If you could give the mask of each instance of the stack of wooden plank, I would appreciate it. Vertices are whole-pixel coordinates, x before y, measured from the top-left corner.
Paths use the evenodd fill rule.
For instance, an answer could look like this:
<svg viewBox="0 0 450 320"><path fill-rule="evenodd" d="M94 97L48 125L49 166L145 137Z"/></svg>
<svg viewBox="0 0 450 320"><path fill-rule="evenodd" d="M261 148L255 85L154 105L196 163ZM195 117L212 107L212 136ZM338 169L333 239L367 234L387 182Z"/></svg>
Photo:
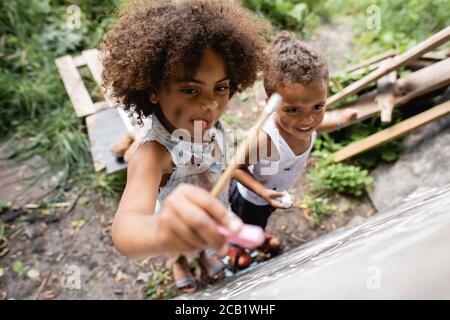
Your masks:
<svg viewBox="0 0 450 320"><path fill-rule="evenodd" d="M328 114L334 117L338 116L346 108L350 107L358 110L358 116L354 121L347 124L347 126L380 114L381 121L386 122L391 121L392 109L406 104L413 99L435 91L450 85L450 48L437 51L430 51L450 40L450 26L449 26L400 55L394 50L390 50L348 69L347 72L360 72L368 68L373 71L329 98L327 102ZM349 145L338 151L334 155L334 161L339 162L393 140L450 113L450 102L445 102L364 139ZM337 102L344 98L362 91L376 82L376 89L358 96L357 100L351 103L342 105L338 108L331 110ZM415 71L402 78L398 78L397 70L402 67L407 67Z"/></svg>

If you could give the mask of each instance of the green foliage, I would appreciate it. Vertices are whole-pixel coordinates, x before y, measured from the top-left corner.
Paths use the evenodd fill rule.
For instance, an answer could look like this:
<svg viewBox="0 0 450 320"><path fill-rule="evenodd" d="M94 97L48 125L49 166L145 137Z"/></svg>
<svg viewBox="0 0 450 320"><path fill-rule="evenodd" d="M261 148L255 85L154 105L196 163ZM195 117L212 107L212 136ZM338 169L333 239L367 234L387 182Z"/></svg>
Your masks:
<svg viewBox="0 0 450 320"><path fill-rule="evenodd" d="M320 24L320 17L318 14L321 1L282 0L242 0L243 5L255 12L262 14L270 20L277 27L283 29L288 29L302 33L310 31Z"/></svg>
<svg viewBox="0 0 450 320"><path fill-rule="evenodd" d="M373 3L380 7L381 24L379 29L367 30L367 26L364 27L365 21L359 21L361 31L360 36L355 40L361 48L366 47L368 50L375 43L382 48L397 48L402 52L410 48L425 39L433 33L448 26L450 19L450 2L445 0L430 0L426 1L414 0L407 1L399 0L380 0Z"/></svg>
<svg viewBox="0 0 450 320"><path fill-rule="evenodd" d="M329 199L324 197L318 196L306 196L304 200L304 209L311 213L311 216L313 220L312 223L316 224L320 223L325 217L331 214L336 210L336 205L329 205Z"/></svg>
<svg viewBox="0 0 450 320"><path fill-rule="evenodd" d="M401 0L328 0L323 3L322 9L330 20L337 24L343 21L352 23L355 36L354 41L356 45L356 56L352 57L351 65L357 61L366 59L375 54L393 48L397 48L401 53L438 31L448 26L450 19L450 2L446 0L430 0L426 1L414 0L405 1ZM372 7L376 5L379 10L380 23L379 28L368 27L368 22L374 17L375 11L370 10L376 7Z"/></svg>
<svg viewBox="0 0 450 320"><path fill-rule="evenodd" d="M24 274L28 271L29 268L26 266L25 266L23 262L19 260L14 261L14 262L12 266L12 270L20 276Z"/></svg>
<svg viewBox="0 0 450 320"><path fill-rule="evenodd" d="M150 299L170 299L176 295L176 291L174 286L172 282L172 278L170 269L163 268L160 270L154 272L150 281L146 288L145 293L146 291L146 296Z"/></svg>
<svg viewBox="0 0 450 320"><path fill-rule="evenodd" d="M0 214L2 214L6 211L11 207L11 202L0 201Z"/></svg>
<svg viewBox="0 0 450 320"><path fill-rule="evenodd" d="M83 122L76 117L56 68L54 61L57 57L67 54L73 54L85 49L96 47L107 27L116 19L114 13L116 1L99 0L67 1L18 0L0 2L0 105L0 135L3 141L12 137L19 142L12 156L26 157L37 154L46 158L54 169L64 169L66 180L72 175L83 184L90 184L90 180L95 179L86 131ZM71 29L68 24L69 14L68 9L69 5L78 5L81 11L80 29ZM99 95L98 88L88 79L88 88L96 99ZM110 190L117 187L105 187L102 183L94 184L110 195ZM80 70L84 78L89 78L85 70Z"/></svg>
<svg viewBox="0 0 450 320"><path fill-rule="evenodd" d="M373 179L367 170L357 166L345 163L333 163L328 154L314 164L314 168L307 174L307 178L311 181L311 191L322 191L343 193L358 197L363 195L366 187L371 184Z"/></svg>

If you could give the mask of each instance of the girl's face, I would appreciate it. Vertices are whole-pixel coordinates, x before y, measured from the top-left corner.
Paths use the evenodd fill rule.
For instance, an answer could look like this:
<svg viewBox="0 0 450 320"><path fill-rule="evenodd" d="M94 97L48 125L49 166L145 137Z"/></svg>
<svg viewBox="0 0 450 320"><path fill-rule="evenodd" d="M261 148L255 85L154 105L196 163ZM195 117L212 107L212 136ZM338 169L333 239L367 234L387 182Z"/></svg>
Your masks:
<svg viewBox="0 0 450 320"><path fill-rule="evenodd" d="M171 131L178 129L185 129L189 131L192 137L194 136L194 123L203 132L211 128L220 118L224 112L230 97L230 80L226 74L224 61L217 53L208 48L205 52L200 65L196 73L192 79L185 79L174 77L174 79L170 79L169 84L160 90L159 94L152 94L150 97L151 102L160 104L164 119L164 125Z"/></svg>
<svg viewBox="0 0 450 320"><path fill-rule="evenodd" d="M318 79L305 86L298 83L287 83L276 87L276 92L282 96L283 102L279 109L277 110L275 118L280 129L290 136L297 139L304 139L309 137L312 133L320 125L323 120L325 112L325 105L327 94L327 82L323 79Z"/></svg>

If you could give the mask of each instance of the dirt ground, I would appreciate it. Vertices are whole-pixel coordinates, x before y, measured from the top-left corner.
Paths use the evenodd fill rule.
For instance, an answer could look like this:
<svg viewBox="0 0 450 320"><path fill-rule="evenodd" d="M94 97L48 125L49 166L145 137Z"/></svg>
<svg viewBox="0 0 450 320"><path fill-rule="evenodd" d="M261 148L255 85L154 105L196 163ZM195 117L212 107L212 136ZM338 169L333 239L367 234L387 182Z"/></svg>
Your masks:
<svg viewBox="0 0 450 320"><path fill-rule="evenodd" d="M49 193L60 175L49 170L41 170L46 166L42 159L36 159L19 162L6 159L8 147L4 145L0 152L0 201L15 201L15 206L0 215L0 225L4 225L4 231L0 230L0 299L127 299L168 298L177 294L173 287L173 281L165 257L154 257L139 261L132 261L123 257L113 248L110 232L111 223L117 204L117 199L105 199L89 191L89 187L67 190L64 195L65 201L57 208L23 208L26 204L37 203ZM284 211L278 210L270 218L267 231L281 238L283 250L286 251L319 237L330 231L374 214L375 210L367 197L357 199L335 195L332 201L336 211L317 224L313 224L299 205L308 188L305 180L301 179L296 187L291 190L297 201L296 206ZM264 99L263 85L259 81L254 88L234 98L224 119L230 127L246 129L253 123ZM327 52L333 51L332 69L349 57L352 51L351 34L327 26L319 29L313 39L314 43ZM199 268L194 270L199 276ZM331 38L330 32L336 35Z"/></svg>

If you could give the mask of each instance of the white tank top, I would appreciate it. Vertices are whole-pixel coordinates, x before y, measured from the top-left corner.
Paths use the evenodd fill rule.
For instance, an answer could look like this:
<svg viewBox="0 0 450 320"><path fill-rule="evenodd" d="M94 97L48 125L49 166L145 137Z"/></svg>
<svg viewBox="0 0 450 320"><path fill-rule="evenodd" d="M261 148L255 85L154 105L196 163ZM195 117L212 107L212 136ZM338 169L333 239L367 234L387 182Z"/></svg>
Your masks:
<svg viewBox="0 0 450 320"><path fill-rule="evenodd" d="M312 132L310 145L306 151L299 155L295 154L284 139L280 134L278 129L274 123L274 114L264 123L262 130L266 132L269 136L278 150L279 160L275 161L263 159L248 167L249 172L259 181L269 189L281 192L290 189L302 174L306 166L307 161L316 137L316 131ZM246 200L256 205L268 205L267 201L238 182L237 185L239 192Z"/></svg>

